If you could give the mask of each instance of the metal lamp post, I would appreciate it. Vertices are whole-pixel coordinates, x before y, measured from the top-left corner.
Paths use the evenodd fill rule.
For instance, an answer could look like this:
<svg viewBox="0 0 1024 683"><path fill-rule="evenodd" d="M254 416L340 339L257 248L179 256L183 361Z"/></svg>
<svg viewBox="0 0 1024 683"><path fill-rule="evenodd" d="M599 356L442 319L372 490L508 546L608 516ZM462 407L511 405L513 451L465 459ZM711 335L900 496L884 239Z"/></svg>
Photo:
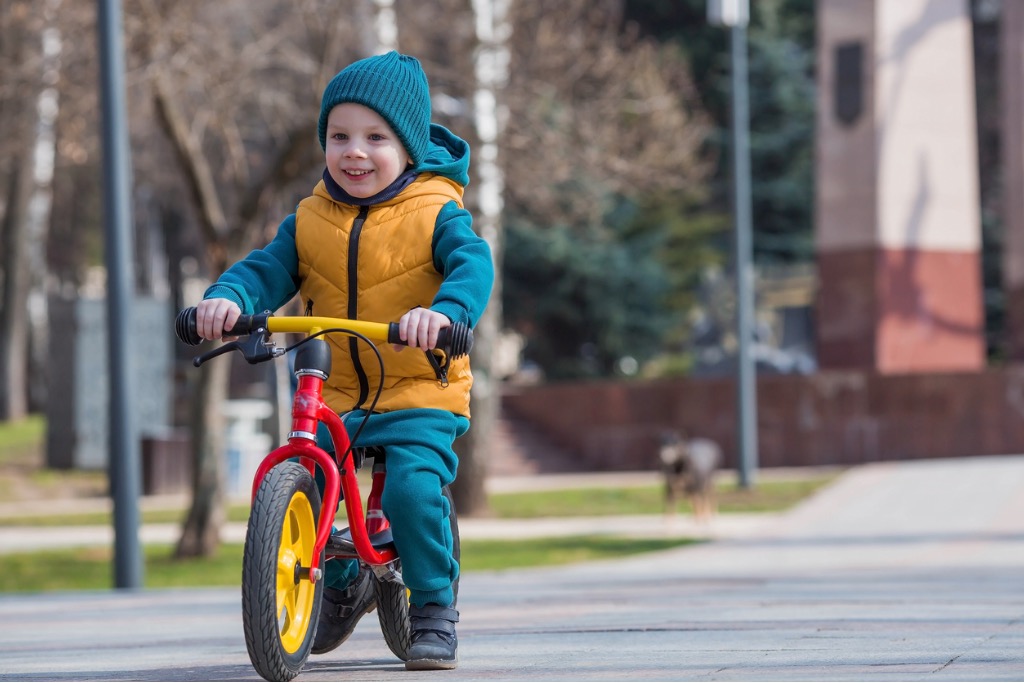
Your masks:
<svg viewBox="0 0 1024 683"><path fill-rule="evenodd" d="M140 489L139 446L135 427L130 373L128 366L130 355L127 343L133 307L133 289L132 245L130 227L129 161L127 119L125 112L123 47L120 0L98 0L98 35L101 64L101 83L103 147L106 263L108 276L107 297L107 316L109 372L109 467L114 517L114 579L116 588L141 588L143 580L142 554L140 549L138 500Z"/></svg>
<svg viewBox="0 0 1024 683"><path fill-rule="evenodd" d="M734 248L734 261L736 285L736 331L738 343L737 382L737 410L738 416L737 439L739 454L739 487L750 488L753 484L757 461L756 373L751 347L753 337L754 299L752 256L751 180L749 134L749 112L746 28L749 22L749 0L708 0L708 21L715 25L731 27L732 152L733 168L733 208L735 225Z"/></svg>

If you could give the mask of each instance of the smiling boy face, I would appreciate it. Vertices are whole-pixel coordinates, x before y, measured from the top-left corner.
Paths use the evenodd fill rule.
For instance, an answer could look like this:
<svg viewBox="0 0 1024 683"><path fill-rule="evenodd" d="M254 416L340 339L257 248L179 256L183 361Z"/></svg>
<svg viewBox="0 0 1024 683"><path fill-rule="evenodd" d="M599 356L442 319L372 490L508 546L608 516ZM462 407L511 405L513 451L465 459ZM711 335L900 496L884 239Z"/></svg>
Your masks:
<svg viewBox="0 0 1024 683"><path fill-rule="evenodd" d="M398 178L409 166L410 158L398 136L383 117L373 110L360 104L348 102L335 106L328 115L326 134L326 166L333 180L349 194L357 198L371 197L386 188Z"/></svg>

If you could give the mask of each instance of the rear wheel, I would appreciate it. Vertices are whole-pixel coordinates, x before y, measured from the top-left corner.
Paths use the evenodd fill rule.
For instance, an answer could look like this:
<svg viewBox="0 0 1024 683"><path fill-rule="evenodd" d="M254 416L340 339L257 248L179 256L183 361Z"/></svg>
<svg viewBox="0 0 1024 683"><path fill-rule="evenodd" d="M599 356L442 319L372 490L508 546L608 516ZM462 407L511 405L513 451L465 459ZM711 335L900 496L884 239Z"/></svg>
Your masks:
<svg viewBox="0 0 1024 683"><path fill-rule="evenodd" d="M404 584L393 581L383 580L374 576L374 588L377 605L377 615L386 644L395 656L404 661L408 660L410 645L409 594ZM457 562L461 556L460 539L454 501L448 485L441 490L449 503L450 509L449 518L453 539L453 554ZM453 607L457 605L459 582L457 578L453 585L454 602ZM398 569L402 568L399 560Z"/></svg>
<svg viewBox="0 0 1024 683"><path fill-rule="evenodd" d="M394 655L403 661L407 660L410 646L410 630L408 592L404 584L396 581L388 580L374 576L374 591L377 604L377 615L385 642ZM401 567L400 561L396 563L399 571Z"/></svg>
<svg viewBox="0 0 1024 683"><path fill-rule="evenodd" d="M314 480L306 468L294 462L284 462L273 468L260 485L252 507L244 546L242 581L243 624L247 649L253 666L262 677L270 681L288 681L299 674L310 653L321 605L323 582L311 583L308 576L316 538L316 526L321 504ZM322 568L324 558L322 553L318 564Z"/></svg>

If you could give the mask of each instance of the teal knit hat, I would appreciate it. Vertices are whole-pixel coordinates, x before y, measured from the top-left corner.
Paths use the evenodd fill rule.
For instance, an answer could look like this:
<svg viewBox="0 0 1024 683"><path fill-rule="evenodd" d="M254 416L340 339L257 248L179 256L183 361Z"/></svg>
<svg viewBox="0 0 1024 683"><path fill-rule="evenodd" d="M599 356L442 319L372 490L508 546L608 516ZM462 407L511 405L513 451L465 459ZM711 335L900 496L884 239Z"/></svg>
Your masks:
<svg viewBox="0 0 1024 683"><path fill-rule="evenodd" d="M391 51L386 54L369 57L353 63L337 74L326 87L322 99L318 130L321 146L326 150L326 130L328 117L332 109L339 104L350 102L361 104L373 110L385 119L398 136L414 164L419 164L426 155L429 143L431 108L428 80L417 58Z"/></svg>

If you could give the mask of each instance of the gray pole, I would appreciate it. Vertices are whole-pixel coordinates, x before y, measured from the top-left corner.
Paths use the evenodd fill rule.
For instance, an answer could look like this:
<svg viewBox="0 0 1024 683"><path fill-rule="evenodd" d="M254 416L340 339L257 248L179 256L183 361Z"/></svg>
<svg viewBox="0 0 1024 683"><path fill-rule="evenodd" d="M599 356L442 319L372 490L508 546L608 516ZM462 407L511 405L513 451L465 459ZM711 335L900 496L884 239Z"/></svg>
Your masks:
<svg viewBox="0 0 1024 683"><path fill-rule="evenodd" d="M139 541L139 514L140 470L129 369L128 326L133 317L133 281L128 137L125 101L122 26L119 0L98 0L98 30L101 76L105 225L105 248L108 277L107 321L109 345L109 475L113 502L115 539L114 558L114 587L134 589L142 586L142 562Z"/></svg>
<svg viewBox="0 0 1024 683"><path fill-rule="evenodd" d="M752 229L750 188L751 176L750 162L747 52L746 28L741 22L731 27L732 130L733 138L733 202L735 226L734 246L735 250L734 261L736 285L736 329L738 341L737 386L737 398L739 466L739 487L749 489L753 484L757 460L756 371L751 350L753 331L754 305L752 253Z"/></svg>

